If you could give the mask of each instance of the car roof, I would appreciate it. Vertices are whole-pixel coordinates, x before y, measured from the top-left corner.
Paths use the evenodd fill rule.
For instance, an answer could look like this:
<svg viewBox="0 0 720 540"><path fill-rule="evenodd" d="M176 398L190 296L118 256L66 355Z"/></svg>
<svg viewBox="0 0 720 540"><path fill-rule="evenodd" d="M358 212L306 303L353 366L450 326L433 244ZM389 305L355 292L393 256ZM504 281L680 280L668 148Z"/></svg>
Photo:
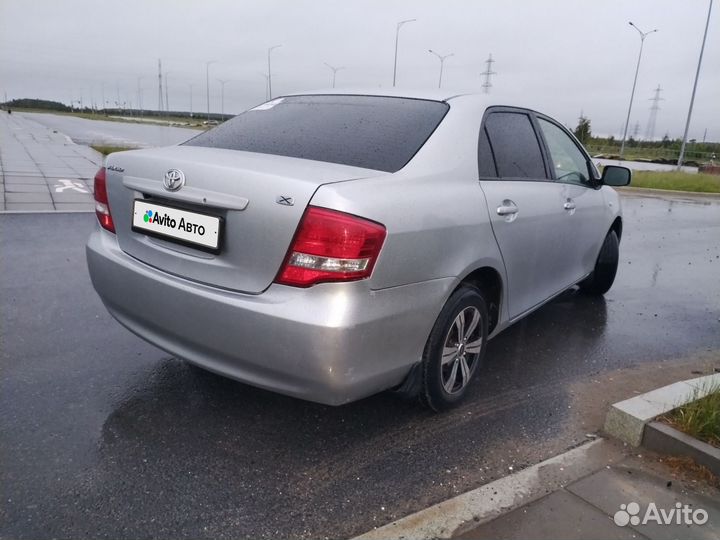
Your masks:
<svg viewBox="0 0 720 540"><path fill-rule="evenodd" d="M415 99L424 99L440 101L446 101L461 95L473 94L476 92L458 91L454 91L439 89L420 89L368 87L338 88L325 88L321 89L288 93L284 97L296 95L359 95L372 96L401 97ZM477 93L478 97L483 95Z"/></svg>
<svg viewBox="0 0 720 540"><path fill-rule="evenodd" d="M506 98L499 94L485 94L473 89L468 90L452 89L393 88L371 87L352 87L343 89L326 88L288 93L278 97L285 97L305 95L355 95L389 97L399 97L413 99L422 99L447 102L462 97L464 102L471 102L477 105L492 106L506 106L538 111L532 104L525 102L519 102L515 99Z"/></svg>

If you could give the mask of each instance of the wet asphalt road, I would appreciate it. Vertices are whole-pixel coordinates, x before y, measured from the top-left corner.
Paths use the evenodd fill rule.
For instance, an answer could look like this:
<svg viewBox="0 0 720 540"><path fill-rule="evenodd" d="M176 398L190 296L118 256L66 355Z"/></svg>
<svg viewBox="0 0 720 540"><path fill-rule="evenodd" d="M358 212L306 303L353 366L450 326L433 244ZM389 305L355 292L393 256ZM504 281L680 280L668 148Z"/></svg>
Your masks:
<svg viewBox="0 0 720 540"><path fill-rule="evenodd" d="M600 427L577 413L578 389L593 383L600 394L612 393L612 375L625 368L670 369L679 359L698 354L720 357L720 201L626 197L622 260L617 282L605 299L593 300L568 292L490 342L485 368L466 405L450 413L438 416L388 393L337 409L263 392L194 368L139 340L110 319L92 289L85 268L84 242L95 221L91 214L0 215L0 298L2 309L0 373L0 536L6 538L93 537L134 538L347 537L409 513L575 446Z"/></svg>

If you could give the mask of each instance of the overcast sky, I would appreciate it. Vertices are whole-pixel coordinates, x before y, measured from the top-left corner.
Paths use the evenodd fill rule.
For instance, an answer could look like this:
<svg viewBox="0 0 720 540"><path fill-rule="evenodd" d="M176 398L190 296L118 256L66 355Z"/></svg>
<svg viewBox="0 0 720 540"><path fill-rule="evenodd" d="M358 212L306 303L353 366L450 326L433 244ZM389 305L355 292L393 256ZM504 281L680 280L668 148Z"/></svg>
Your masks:
<svg viewBox="0 0 720 540"><path fill-rule="evenodd" d="M162 59L164 71L168 71L170 108L190 110L190 84L194 111L206 111L205 61L216 60L210 68L210 108L220 113L220 79L230 79L225 88L225 112L237 113L264 100L268 46L283 45L272 53L273 95L330 86L332 73L323 63L346 67L337 73L337 86L391 87L396 21L417 18L400 31L397 86L429 88L438 86L439 61L427 49L454 55L445 61L443 88L481 90L483 65L490 52L495 60L491 94L499 100L520 100L574 127L581 111L591 119L594 133L619 134L625 118L640 41L638 33L627 23L631 20L644 30L660 29L646 38L631 124L640 123L640 136L645 135L654 87L663 88L655 135L682 136L709 0L641 0L455 1L265 0L259 1L179 0L0 0L0 88L9 98L36 97L68 102L82 98L85 105L105 99L112 107L117 99L137 105L139 79L145 108L158 108L157 59ZM714 5L690 134L700 140L706 128L709 140L720 141L720 6Z"/></svg>

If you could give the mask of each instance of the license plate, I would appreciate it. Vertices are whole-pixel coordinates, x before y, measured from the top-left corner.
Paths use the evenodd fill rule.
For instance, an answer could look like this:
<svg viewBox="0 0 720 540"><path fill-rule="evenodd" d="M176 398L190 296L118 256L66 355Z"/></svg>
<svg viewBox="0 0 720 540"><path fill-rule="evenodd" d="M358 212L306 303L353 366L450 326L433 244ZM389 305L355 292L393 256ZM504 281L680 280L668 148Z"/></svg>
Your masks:
<svg viewBox="0 0 720 540"><path fill-rule="evenodd" d="M140 200L134 200L132 230L182 244L186 244L205 250L215 252L219 251L222 221L220 217L208 215Z"/></svg>

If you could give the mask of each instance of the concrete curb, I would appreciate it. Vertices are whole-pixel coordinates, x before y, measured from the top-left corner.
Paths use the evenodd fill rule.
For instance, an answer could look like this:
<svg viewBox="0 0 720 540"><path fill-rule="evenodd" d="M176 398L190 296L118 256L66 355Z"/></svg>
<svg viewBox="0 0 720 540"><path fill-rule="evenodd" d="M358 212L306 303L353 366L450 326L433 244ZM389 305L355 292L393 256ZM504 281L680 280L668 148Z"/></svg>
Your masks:
<svg viewBox="0 0 720 540"><path fill-rule="evenodd" d="M453 537L519 507L539 499L551 492L590 474L612 462L619 461L625 456L618 448L603 439L597 439L523 470L480 487L358 536L355 540L384 540L390 538L410 540L441 539Z"/></svg>
<svg viewBox="0 0 720 540"><path fill-rule="evenodd" d="M720 374L715 374L675 383L629 399L613 404L607 413L604 428L605 432L636 447L641 445L646 425L656 418L680 406L703 397L708 394L711 388L720 386Z"/></svg>
<svg viewBox="0 0 720 540"><path fill-rule="evenodd" d="M668 455L676 455L689 456L697 463L706 467L720 478L720 449L686 434L666 424L659 422L650 422L645 429L642 445L649 450Z"/></svg>

